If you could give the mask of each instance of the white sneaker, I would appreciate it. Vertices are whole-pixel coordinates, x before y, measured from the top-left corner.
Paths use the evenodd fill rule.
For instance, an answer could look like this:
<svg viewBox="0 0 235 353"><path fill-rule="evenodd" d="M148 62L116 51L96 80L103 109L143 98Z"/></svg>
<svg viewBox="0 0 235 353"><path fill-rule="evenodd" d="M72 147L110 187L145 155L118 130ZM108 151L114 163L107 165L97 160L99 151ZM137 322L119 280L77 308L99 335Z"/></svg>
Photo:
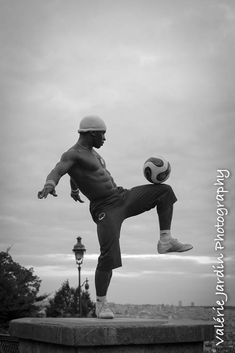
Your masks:
<svg viewBox="0 0 235 353"><path fill-rule="evenodd" d="M102 319L112 319L114 318L114 314L108 306L107 301L102 302L98 302L97 300L96 305L96 314L97 318Z"/></svg>
<svg viewBox="0 0 235 353"><path fill-rule="evenodd" d="M164 242L160 240L159 241L157 246L159 255L160 254L164 254L170 252L184 252L192 249L194 247L190 244L184 244L178 241L177 239L172 238L168 241Z"/></svg>

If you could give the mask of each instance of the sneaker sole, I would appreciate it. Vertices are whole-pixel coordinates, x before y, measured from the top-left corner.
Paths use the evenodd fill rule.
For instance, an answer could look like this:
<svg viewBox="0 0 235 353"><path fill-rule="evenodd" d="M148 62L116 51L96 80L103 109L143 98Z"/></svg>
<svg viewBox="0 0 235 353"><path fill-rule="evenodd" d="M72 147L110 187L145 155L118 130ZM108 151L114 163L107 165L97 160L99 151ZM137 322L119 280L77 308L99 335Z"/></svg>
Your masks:
<svg viewBox="0 0 235 353"><path fill-rule="evenodd" d="M186 248L172 249L162 250L158 249L158 253L160 254L164 254L174 252L185 252L190 250L193 249L193 246L190 246Z"/></svg>
<svg viewBox="0 0 235 353"><path fill-rule="evenodd" d="M114 319L114 316L110 317L112 316L108 317L103 317L97 316L97 319L103 319L101 320L105 319L104 320L110 319Z"/></svg>

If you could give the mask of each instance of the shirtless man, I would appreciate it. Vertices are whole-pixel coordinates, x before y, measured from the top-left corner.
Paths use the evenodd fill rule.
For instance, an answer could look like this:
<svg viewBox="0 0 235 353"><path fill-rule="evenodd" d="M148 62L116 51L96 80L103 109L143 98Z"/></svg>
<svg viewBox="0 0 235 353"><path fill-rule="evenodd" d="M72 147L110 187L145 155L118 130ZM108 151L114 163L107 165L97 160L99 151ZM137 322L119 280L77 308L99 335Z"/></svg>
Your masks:
<svg viewBox="0 0 235 353"><path fill-rule="evenodd" d="M116 185L110 173L106 168L105 162L102 158L93 148L99 149L105 142L106 125L103 120L96 116L87 116L81 120L79 129L78 131L80 135L77 143L62 155L61 159L47 177L43 190L38 193L38 198L45 198L50 194L57 197L55 188L61 177L67 173L70 177L71 189L71 197L76 201L83 202L79 195L80 190L90 201L90 212L94 221L97 225L97 233L100 246L100 254L95 274L96 300L96 314L98 318L112 318L115 316L108 306L106 298L108 289L112 275L112 270L122 266L119 241L122 222L129 217L135 216L156 207L159 221L160 231L160 239L157 244L158 252L162 254L170 252L182 252L192 249L192 245L188 244L184 244L171 237L171 223L173 212L173 204L177 199L171 187L166 184L149 184L135 187L129 190L123 188Z"/></svg>

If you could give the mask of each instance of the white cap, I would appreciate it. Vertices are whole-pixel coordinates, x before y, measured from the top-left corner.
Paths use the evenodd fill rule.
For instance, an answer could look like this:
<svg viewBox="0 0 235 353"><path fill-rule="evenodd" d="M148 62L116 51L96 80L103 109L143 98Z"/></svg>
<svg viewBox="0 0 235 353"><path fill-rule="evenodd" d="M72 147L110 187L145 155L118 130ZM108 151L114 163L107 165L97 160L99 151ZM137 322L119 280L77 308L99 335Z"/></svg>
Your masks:
<svg viewBox="0 0 235 353"><path fill-rule="evenodd" d="M85 116L81 121L79 127L78 132L98 131L106 131L106 126L104 122L100 117L96 116Z"/></svg>

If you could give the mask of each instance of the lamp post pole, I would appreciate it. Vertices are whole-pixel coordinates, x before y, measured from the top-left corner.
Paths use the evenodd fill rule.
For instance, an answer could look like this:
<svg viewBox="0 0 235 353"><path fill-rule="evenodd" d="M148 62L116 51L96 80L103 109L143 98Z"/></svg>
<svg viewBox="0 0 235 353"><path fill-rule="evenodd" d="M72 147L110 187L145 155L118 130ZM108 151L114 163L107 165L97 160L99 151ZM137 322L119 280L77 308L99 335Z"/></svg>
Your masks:
<svg viewBox="0 0 235 353"><path fill-rule="evenodd" d="M79 302L79 316L81 316L82 312L81 293L81 265L79 262L78 267L78 286Z"/></svg>
<svg viewBox="0 0 235 353"><path fill-rule="evenodd" d="M86 250L84 245L81 242L82 237L77 237L77 242L74 246L73 251L75 255L75 258L78 269L78 286L79 304L79 316L83 315L82 314L82 310L81 293L81 266L83 262L83 260L84 254Z"/></svg>

